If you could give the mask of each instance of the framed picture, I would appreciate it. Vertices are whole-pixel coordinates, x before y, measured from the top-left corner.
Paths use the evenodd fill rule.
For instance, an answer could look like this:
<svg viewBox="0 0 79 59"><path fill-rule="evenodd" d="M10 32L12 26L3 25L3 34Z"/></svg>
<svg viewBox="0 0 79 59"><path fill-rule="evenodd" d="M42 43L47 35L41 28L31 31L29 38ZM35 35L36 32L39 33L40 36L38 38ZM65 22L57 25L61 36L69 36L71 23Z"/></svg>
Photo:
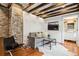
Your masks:
<svg viewBox="0 0 79 59"><path fill-rule="evenodd" d="M69 32L76 31L77 27L77 18L72 18L74 19L65 19L64 24L64 28L65 32Z"/></svg>
<svg viewBox="0 0 79 59"><path fill-rule="evenodd" d="M67 23L67 29L73 30L74 28L74 23Z"/></svg>

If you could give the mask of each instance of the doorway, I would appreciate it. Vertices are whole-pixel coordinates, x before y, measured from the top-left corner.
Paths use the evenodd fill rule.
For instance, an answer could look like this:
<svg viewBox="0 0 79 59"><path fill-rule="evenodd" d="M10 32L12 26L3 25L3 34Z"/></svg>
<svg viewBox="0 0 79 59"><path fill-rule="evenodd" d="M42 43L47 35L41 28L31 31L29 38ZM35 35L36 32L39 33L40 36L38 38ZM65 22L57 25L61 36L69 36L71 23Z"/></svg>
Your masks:
<svg viewBox="0 0 79 59"><path fill-rule="evenodd" d="M70 17L64 19L64 44L65 46L68 50L76 55L77 55L77 43L76 45L78 31L78 18L76 17L72 17L74 16Z"/></svg>

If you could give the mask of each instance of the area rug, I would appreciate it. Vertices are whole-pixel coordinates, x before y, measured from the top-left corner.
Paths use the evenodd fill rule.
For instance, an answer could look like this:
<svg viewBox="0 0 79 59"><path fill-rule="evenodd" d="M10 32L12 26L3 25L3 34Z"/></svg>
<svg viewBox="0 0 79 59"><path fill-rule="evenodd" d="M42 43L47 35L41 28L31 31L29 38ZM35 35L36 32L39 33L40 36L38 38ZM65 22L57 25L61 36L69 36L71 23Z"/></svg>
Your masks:
<svg viewBox="0 0 79 59"><path fill-rule="evenodd" d="M51 51L49 45L45 45L44 47L39 45L38 47L40 52L43 52L45 54L42 56L74 56L74 53L71 52L66 49L65 47L58 43L55 45L52 43L52 46Z"/></svg>

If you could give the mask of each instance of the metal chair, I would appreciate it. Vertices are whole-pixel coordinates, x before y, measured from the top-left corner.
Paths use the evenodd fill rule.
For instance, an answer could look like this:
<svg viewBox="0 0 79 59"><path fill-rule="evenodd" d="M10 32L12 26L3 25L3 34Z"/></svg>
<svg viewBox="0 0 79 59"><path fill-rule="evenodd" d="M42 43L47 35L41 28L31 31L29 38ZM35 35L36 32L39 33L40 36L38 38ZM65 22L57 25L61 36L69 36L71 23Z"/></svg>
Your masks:
<svg viewBox="0 0 79 59"><path fill-rule="evenodd" d="M24 44L19 44L15 41L14 36L10 36L12 37L4 38L4 47L5 51L7 51L12 57L13 55L11 52L11 51L18 47L22 46Z"/></svg>

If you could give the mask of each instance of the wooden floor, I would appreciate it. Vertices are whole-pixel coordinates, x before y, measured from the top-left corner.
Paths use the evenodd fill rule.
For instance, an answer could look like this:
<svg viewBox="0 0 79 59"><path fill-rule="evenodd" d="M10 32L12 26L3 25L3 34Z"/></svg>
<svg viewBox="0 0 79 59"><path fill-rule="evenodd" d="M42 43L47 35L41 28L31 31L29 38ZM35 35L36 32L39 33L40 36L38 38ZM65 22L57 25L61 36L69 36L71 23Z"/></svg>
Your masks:
<svg viewBox="0 0 79 59"><path fill-rule="evenodd" d="M38 51L38 50L30 48L16 48L16 49L12 51L13 56L42 56L43 54L43 53ZM6 53L5 49L4 51L3 39L4 38L0 37L0 56L10 56L10 54L8 53Z"/></svg>
<svg viewBox="0 0 79 59"><path fill-rule="evenodd" d="M4 50L3 39L4 38L0 37L0 56L3 56L4 54Z"/></svg>
<svg viewBox="0 0 79 59"><path fill-rule="evenodd" d="M64 41L64 45L69 51L73 53L77 56L79 56L79 48L76 44L76 43L68 41Z"/></svg>
<svg viewBox="0 0 79 59"><path fill-rule="evenodd" d="M18 48L14 50L13 49L12 54L15 56L42 56L43 54L43 53L36 50L37 49L27 48ZM64 45L68 50L72 52L77 56L79 56L79 47L75 44L77 43L66 41L65 40ZM3 42L2 44L3 40L2 41L0 37L0 56L4 55L8 56L10 54L5 54L4 51L5 53L3 46Z"/></svg>
<svg viewBox="0 0 79 59"><path fill-rule="evenodd" d="M27 48L18 48L12 51L13 56L42 56L43 54L43 53L36 50L37 49ZM9 57L9 54L6 54L6 57L8 55Z"/></svg>

